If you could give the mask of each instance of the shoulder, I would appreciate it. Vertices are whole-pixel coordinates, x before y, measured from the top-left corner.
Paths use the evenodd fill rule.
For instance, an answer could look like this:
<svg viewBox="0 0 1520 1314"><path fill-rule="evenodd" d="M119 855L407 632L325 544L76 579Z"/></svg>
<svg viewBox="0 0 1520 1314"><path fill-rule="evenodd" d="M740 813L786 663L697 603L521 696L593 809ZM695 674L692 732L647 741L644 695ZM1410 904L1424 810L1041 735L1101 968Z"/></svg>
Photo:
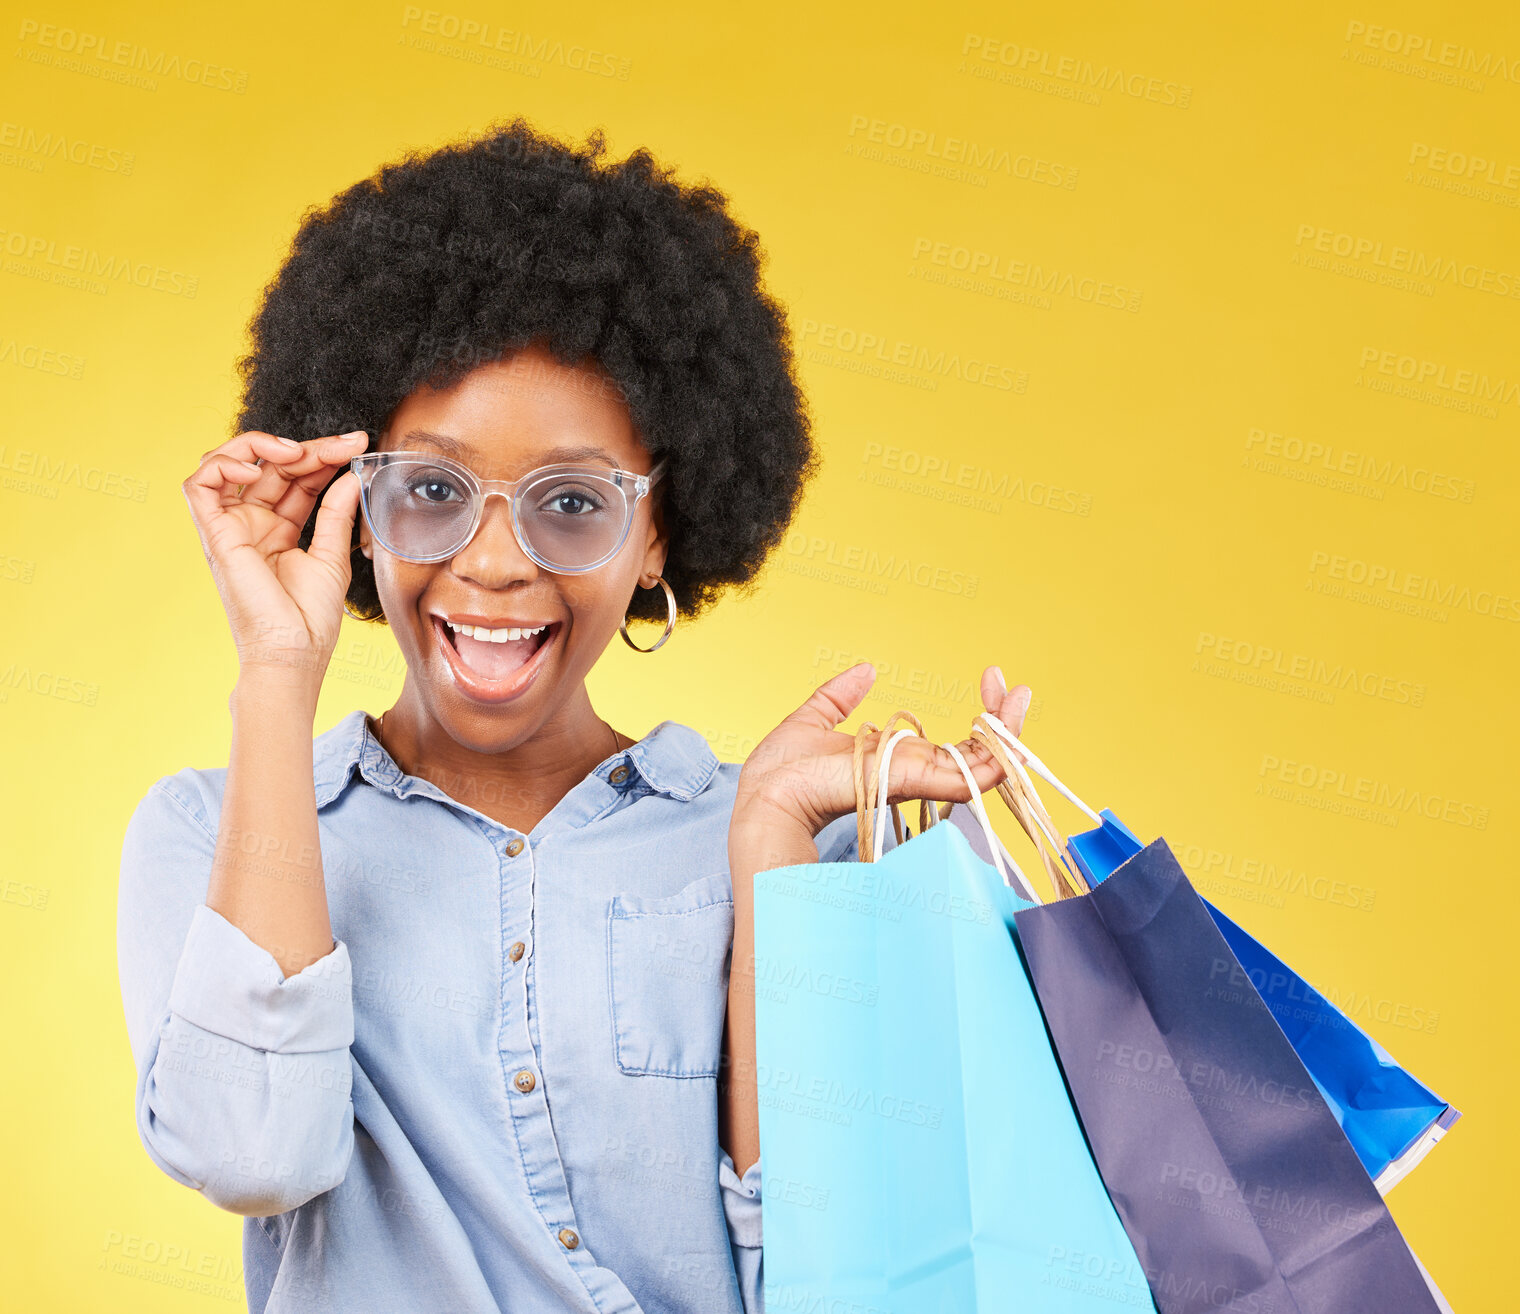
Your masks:
<svg viewBox="0 0 1520 1314"><path fill-rule="evenodd" d="M703 733L689 725L666 718L625 751L627 758L651 791L685 802L700 800L708 807L725 797L733 799L742 764L720 761Z"/></svg>
<svg viewBox="0 0 1520 1314"><path fill-rule="evenodd" d="M129 842L145 830L150 830L159 838L167 838L177 830L197 830L214 839L225 784L226 768L187 768L155 780L136 805L129 821L127 833Z"/></svg>
<svg viewBox="0 0 1520 1314"><path fill-rule="evenodd" d="M708 782L702 791L707 805L703 810L720 810L725 817L731 815L744 762L724 759L716 753L709 736L690 726L674 721L663 721L646 739L667 735L671 742L667 747L677 745L688 755L693 775L707 778ZM825 825L815 838L820 862L853 861L858 857L856 817L853 811ZM726 753L744 750L746 746L729 735L718 740L719 750Z"/></svg>
<svg viewBox="0 0 1520 1314"><path fill-rule="evenodd" d="M210 767L186 767L156 779L136 805L128 829L148 827L169 828L189 824L215 837L228 775L227 766ZM358 758L358 747L362 740L364 712L356 709L313 738L313 774L319 806L330 800L334 787L344 783Z"/></svg>
<svg viewBox="0 0 1520 1314"><path fill-rule="evenodd" d="M187 921L196 905L205 899L217 846L218 822L226 770L186 768L155 780L134 808L122 839L118 889L118 929L124 941L153 935Z"/></svg>

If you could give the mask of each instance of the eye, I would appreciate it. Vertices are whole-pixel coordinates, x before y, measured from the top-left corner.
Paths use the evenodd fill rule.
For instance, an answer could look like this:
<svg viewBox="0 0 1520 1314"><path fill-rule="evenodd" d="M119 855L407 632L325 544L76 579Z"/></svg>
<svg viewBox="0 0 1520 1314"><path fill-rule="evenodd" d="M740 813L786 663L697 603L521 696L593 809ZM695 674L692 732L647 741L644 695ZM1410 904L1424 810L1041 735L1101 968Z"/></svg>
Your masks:
<svg viewBox="0 0 1520 1314"><path fill-rule="evenodd" d="M588 515L604 509L605 501L584 484L561 484L543 497L539 504L539 509L546 513L576 517Z"/></svg>
<svg viewBox="0 0 1520 1314"><path fill-rule="evenodd" d="M463 493L457 488L452 476L443 470L431 469L408 478L406 488L409 495L425 502L436 505L465 500Z"/></svg>

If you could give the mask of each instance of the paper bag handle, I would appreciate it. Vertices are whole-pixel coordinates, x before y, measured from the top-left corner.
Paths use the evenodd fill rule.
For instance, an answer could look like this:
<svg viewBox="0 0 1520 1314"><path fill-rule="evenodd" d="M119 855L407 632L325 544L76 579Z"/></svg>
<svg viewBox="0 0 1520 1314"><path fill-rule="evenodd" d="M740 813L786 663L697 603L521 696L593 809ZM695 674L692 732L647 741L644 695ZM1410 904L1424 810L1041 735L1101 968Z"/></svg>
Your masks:
<svg viewBox="0 0 1520 1314"><path fill-rule="evenodd" d="M885 838L884 817L877 817L878 810L891 812L897 844L904 842L903 826L896 804L887 805L888 777L882 769L889 760L889 748L879 760L873 759L868 773L863 764L866 736L879 730L874 723L865 720L856 732L853 756L853 769L856 801L857 845L861 861L871 862L883 846ZM910 711L898 710L891 715L878 733L885 737L898 719L906 719L920 736L927 737L916 717ZM926 830L941 819L927 800L920 800L920 831ZM910 731L905 728L883 742L890 744ZM880 826L873 826L873 821L883 822Z"/></svg>
<svg viewBox="0 0 1520 1314"><path fill-rule="evenodd" d="M1056 898L1061 899L1090 892L1090 887L1070 854L1067 844L1060 836L1033 783L1018 760L1011 755L999 738L990 733L986 722L981 715L974 719L971 737L981 744L1003 767L1006 779L998 785L998 794L1014 813L1021 826L1034 844L1050 879Z"/></svg>
<svg viewBox="0 0 1520 1314"><path fill-rule="evenodd" d="M982 800L981 790L969 766L956 745L947 742L941 745L953 756L968 784L971 794L969 806L981 825L991 853L1005 885L1015 889L1027 902L1037 903L1041 902L1033 887L993 829Z"/></svg>
<svg viewBox="0 0 1520 1314"><path fill-rule="evenodd" d="M1025 765L1039 775L1076 806L1095 824L1101 826L1104 820L1057 777L1023 741L1013 734L996 714L989 711L978 714L980 719L985 721L1007 748Z"/></svg>
<svg viewBox="0 0 1520 1314"><path fill-rule="evenodd" d="M862 766L866 735L877 730L873 723L865 723L857 733L854 757L857 806L858 845L862 861L874 861L885 840L885 809L890 778L889 771L890 756L898 741L914 733L918 723L911 713L900 713L911 724L882 739L881 754L873 772L877 782L878 797L874 804L870 798L871 788ZM970 788L972 809L983 829L995 865L1004 884L1013 888L1029 902L1040 902L1028 880L992 828L981 800L981 791L969 766L955 744L941 744L956 761ZM924 829L943 820L928 800L920 799L921 817ZM887 724L889 728L900 714L894 714Z"/></svg>

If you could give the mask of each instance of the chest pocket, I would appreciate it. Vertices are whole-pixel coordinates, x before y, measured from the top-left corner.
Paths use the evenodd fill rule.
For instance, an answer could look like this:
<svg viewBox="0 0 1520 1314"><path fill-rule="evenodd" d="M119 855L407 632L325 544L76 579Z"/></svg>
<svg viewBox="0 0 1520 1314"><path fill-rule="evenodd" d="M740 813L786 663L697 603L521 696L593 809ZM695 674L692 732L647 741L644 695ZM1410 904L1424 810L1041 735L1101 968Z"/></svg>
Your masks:
<svg viewBox="0 0 1520 1314"><path fill-rule="evenodd" d="M725 874L700 878L673 895L655 898L619 894L608 901L607 942L613 1049L619 1069L626 1074L685 1078L715 1077L719 1071L734 921L730 881Z"/></svg>

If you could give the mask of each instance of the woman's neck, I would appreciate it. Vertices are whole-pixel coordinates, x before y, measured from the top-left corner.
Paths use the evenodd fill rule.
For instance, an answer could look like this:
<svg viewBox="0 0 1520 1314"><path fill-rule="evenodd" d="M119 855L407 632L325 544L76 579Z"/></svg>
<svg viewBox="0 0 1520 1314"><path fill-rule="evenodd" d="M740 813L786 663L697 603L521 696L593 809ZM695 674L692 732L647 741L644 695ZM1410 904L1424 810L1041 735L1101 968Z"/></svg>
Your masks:
<svg viewBox="0 0 1520 1314"><path fill-rule="evenodd" d="M404 773L433 783L447 795L504 825L528 834L568 792L609 756L632 744L632 739L617 732L593 710L583 687L578 705L561 709L561 714L523 741L497 752L462 744L430 717L418 717L404 691L400 700L371 725L389 755Z"/></svg>

